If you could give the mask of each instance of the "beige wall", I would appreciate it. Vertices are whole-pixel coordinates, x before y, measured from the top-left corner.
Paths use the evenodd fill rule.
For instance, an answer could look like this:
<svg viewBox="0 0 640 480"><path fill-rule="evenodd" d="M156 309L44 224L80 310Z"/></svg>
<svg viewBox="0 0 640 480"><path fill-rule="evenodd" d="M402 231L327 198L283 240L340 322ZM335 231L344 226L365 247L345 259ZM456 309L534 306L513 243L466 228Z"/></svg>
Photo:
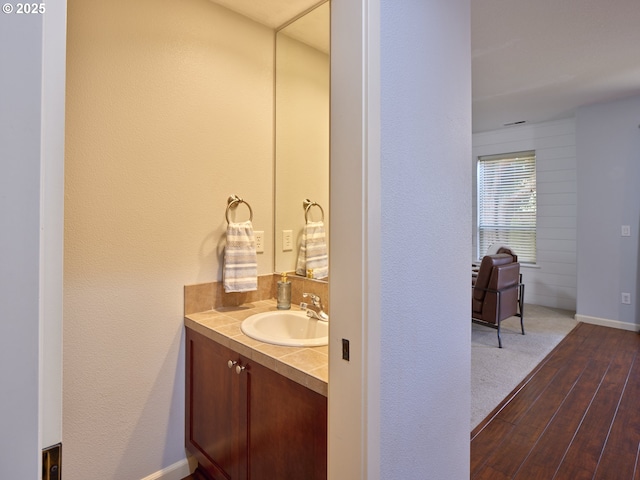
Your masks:
<svg viewBox="0 0 640 480"><path fill-rule="evenodd" d="M273 31L203 0L68 1L67 105L66 109L63 438L66 480L83 480L89 478L138 479L184 460L183 292L182 285L220 280L227 196L237 194L252 204L255 228L272 237L273 131ZM270 273L274 262L270 249L259 255L259 274ZM237 219L246 219L246 210L241 206Z"/></svg>

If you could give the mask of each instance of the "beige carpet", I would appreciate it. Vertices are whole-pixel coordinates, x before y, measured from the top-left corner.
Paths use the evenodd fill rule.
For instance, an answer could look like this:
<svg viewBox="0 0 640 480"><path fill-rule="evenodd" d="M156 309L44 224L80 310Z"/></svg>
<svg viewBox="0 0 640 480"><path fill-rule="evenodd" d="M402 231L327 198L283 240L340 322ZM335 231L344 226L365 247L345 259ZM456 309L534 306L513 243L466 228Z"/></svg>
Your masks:
<svg viewBox="0 0 640 480"><path fill-rule="evenodd" d="M513 317L502 322L501 333L503 348L499 350L496 330L472 323L471 406L471 430L477 426L577 324L574 318L575 312L534 305L525 304L524 311L525 316L524 323L526 336L521 335L519 318Z"/></svg>

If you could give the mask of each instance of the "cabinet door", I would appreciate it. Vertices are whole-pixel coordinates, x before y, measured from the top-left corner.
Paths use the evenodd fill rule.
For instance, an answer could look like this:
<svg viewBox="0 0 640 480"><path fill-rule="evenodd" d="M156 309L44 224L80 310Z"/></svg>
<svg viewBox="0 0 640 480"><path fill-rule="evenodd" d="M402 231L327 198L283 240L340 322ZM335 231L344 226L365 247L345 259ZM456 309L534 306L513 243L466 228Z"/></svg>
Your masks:
<svg viewBox="0 0 640 480"><path fill-rule="evenodd" d="M236 353L187 328L186 369L186 445L189 451L193 453L204 470L214 479L243 480L247 478L247 398L246 375L237 375L235 370L228 367L228 360L238 361L239 357Z"/></svg>
<svg viewBox="0 0 640 480"><path fill-rule="evenodd" d="M327 480L327 398L260 365L253 363L247 369L249 396L249 479L254 480Z"/></svg>

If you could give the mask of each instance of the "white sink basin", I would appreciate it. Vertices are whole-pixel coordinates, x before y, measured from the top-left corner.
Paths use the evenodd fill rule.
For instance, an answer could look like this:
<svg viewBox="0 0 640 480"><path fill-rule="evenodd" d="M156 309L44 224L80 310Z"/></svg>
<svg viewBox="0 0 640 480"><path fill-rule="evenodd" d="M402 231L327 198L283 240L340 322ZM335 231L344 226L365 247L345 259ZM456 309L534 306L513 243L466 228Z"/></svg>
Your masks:
<svg viewBox="0 0 640 480"><path fill-rule="evenodd" d="M244 334L250 337L263 342L277 345L307 347L328 345L328 323L307 317L306 312L302 311L286 311L273 311L255 314L244 320L241 325L241 329Z"/></svg>

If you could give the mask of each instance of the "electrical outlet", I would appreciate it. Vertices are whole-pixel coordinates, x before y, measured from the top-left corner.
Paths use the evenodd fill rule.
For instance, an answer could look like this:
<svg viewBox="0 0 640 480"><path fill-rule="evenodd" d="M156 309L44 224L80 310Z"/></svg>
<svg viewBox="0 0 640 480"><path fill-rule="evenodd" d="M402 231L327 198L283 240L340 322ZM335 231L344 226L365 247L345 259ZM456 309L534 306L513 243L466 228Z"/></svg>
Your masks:
<svg viewBox="0 0 640 480"><path fill-rule="evenodd" d="M622 304L630 305L631 303L631 294L629 293L624 292L622 293L621 294L621 300Z"/></svg>
<svg viewBox="0 0 640 480"><path fill-rule="evenodd" d="M292 230L283 230L282 233L282 243L283 245L282 250L285 251L292 251L293 248L292 243Z"/></svg>
<svg viewBox="0 0 640 480"><path fill-rule="evenodd" d="M255 241L256 253L263 253L264 251L264 231L255 231L254 234Z"/></svg>
<svg viewBox="0 0 640 480"><path fill-rule="evenodd" d="M621 230L621 236L628 237L631 235L630 230L630 225L622 225Z"/></svg>

